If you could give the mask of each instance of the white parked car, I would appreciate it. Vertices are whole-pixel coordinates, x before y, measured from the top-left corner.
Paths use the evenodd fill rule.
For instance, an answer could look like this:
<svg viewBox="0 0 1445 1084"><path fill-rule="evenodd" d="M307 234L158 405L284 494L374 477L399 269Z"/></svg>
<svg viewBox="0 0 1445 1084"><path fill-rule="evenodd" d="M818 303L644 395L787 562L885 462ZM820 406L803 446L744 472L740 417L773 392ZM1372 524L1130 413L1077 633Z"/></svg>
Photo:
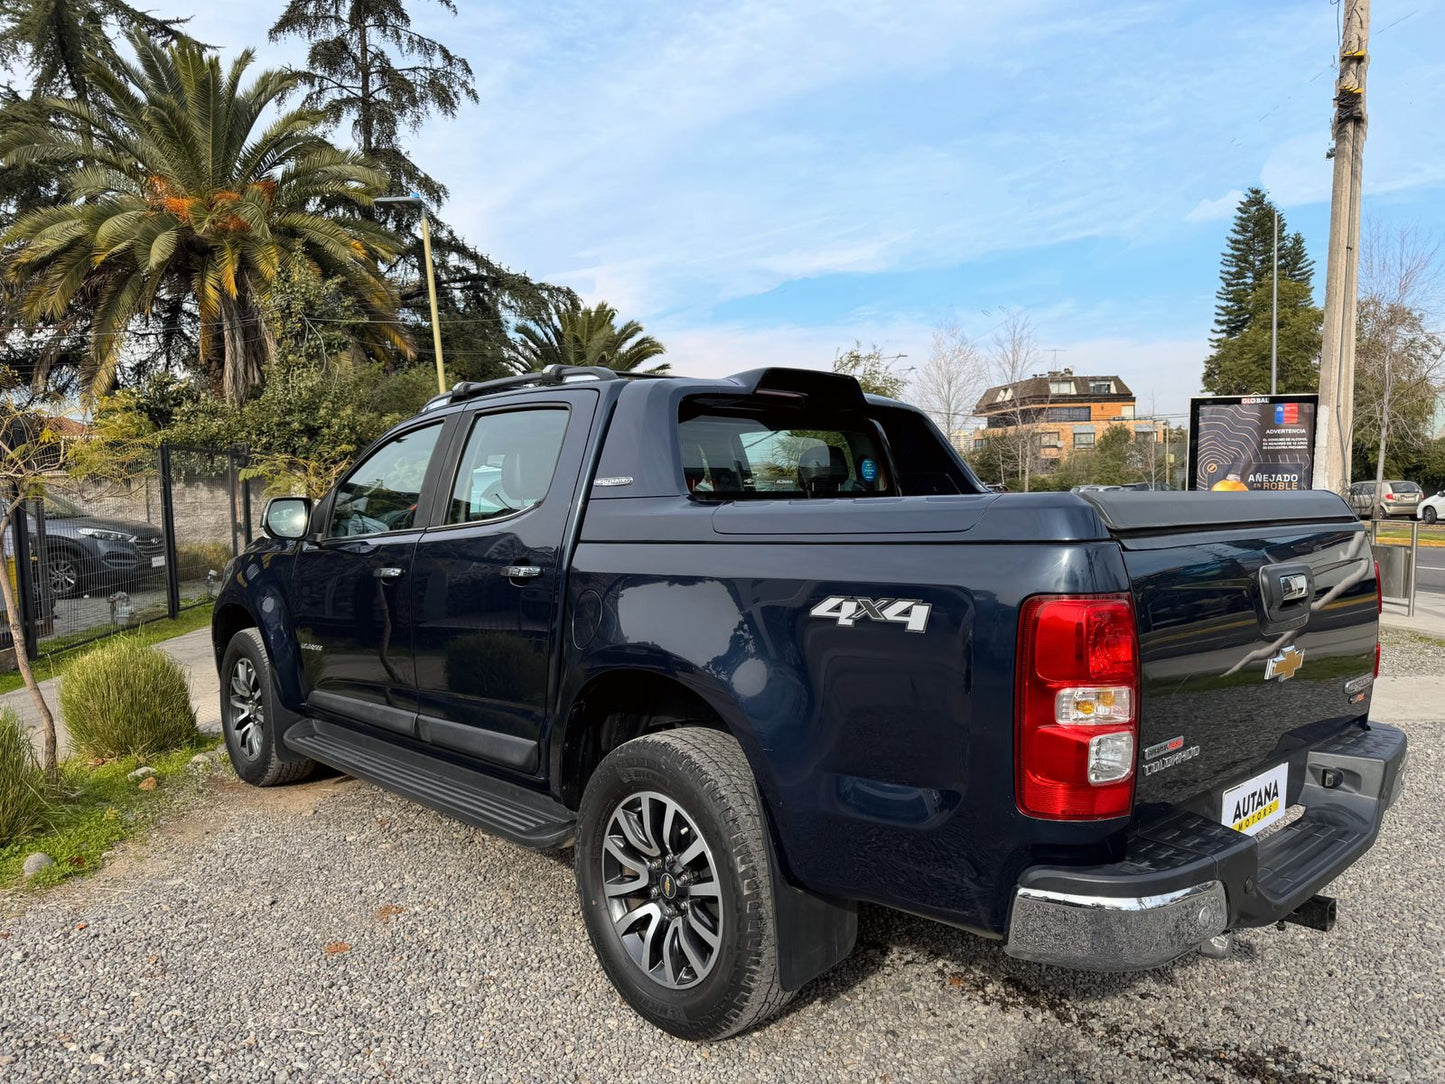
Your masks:
<svg viewBox="0 0 1445 1084"><path fill-rule="evenodd" d="M1433 524L1440 521L1445 520L1445 490L1441 490L1435 494L1426 498L1419 503L1416 512L1416 517L1428 524Z"/></svg>

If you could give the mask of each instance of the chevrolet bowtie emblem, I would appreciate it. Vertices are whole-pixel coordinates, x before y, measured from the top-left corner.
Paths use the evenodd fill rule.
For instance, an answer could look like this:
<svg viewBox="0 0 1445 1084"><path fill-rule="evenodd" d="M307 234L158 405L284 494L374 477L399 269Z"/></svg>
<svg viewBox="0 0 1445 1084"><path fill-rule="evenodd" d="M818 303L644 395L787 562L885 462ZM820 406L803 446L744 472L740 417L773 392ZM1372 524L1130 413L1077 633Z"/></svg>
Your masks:
<svg viewBox="0 0 1445 1084"><path fill-rule="evenodd" d="M1292 678L1303 665L1304 657L1304 651L1292 645L1268 660L1265 673L1265 681L1272 680L1278 678L1281 682Z"/></svg>

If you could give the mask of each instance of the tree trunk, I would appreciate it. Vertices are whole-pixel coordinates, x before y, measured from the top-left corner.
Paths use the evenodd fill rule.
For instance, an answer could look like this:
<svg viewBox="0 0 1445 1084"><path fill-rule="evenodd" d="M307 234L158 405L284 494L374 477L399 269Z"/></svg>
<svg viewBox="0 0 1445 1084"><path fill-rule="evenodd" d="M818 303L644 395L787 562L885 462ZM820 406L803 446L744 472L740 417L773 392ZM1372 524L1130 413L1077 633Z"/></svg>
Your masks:
<svg viewBox="0 0 1445 1084"><path fill-rule="evenodd" d="M363 156L370 159L374 150L374 124L372 114L371 69L369 52L368 29L364 11L356 25L359 36L358 63L360 82L360 103L358 109L358 121L360 149ZM353 18L357 17L353 8Z"/></svg>
<svg viewBox="0 0 1445 1084"><path fill-rule="evenodd" d="M266 367L274 354L275 342L269 323L245 286L241 286L235 299L223 292L221 296L220 316L223 345L223 393L228 402L238 406L244 402L251 389L262 381Z"/></svg>
<svg viewBox="0 0 1445 1084"><path fill-rule="evenodd" d="M17 666L25 688L30 692L41 721L42 739L42 764L48 780L54 783L58 776L57 733L54 716L45 700L34 675L26 649L25 638L15 591L7 567L0 571L0 595L3 599ZM14 513L20 502L17 497L0 516L0 540L9 531Z"/></svg>

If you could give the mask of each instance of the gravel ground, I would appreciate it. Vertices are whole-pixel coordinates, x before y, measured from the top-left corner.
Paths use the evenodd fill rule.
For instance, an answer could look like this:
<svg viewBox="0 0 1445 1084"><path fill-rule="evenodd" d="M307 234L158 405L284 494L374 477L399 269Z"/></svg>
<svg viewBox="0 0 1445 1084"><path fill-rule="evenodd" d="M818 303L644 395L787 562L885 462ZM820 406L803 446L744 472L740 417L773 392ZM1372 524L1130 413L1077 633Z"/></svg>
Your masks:
<svg viewBox="0 0 1445 1084"><path fill-rule="evenodd" d="M1445 641L1400 630L1386 627L1381 629L1381 675L1386 677L1420 675L1445 675Z"/></svg>
<svg viewBox="0 0 1445 1084"><path fill-rule="evenodd" d="M1083 976L1011 961L995 943L879 909L864 909L857 952L759 1031L724 1043L694 1046L665 1036L629 1013L596 966L579 917L568 854L542 856L472 830L369 786L338 777L262 792L218 776L212 797L92 878L42 896L0 899L0 1079L10 1081L146 1079L193 1081L655 1081L701 1074L714 1081L1056 1081L1437 1082L1445 1079L1445 924L1437 907L1445 863L1445 727L1417 727L1408 789L1375 850L1330 889L1340 900L1340 925L1327 937L1296 927L1242 934L1230 960L1187 959L1159 972L1130 976Z"/></svg>

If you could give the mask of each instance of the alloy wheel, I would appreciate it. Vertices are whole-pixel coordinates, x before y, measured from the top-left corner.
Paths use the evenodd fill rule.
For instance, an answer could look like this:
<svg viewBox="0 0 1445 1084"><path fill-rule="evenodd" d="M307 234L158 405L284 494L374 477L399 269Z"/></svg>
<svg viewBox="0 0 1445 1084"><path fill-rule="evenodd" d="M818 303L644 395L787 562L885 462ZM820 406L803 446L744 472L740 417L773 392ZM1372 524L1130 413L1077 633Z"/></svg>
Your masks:
<svg viewBox="0 0 1445 1084"><path fill-rule="evenodd" d="M671 989L687 989L709 975L719 955L723 928L722 887L712 853L693 819L675 800L651 790L630 795L617 806L608 821L601 857L603 887L613 928L632 962L656 983Z"/></svg>
<svg viewBox="0 0 1445 1084"><path fill-rule="evenodd" d="M47 561L51 593L57 597L64 597L76 591L79 580L79 573L74 561L65 557L57 557Z"/></svg>
<svg viewBox="0 0 1445 1084"><path fill-rule="evenodd" d="M260 675L250 658L240 657L232 669L229 691L230 723L239 750L247 760L256 760L261 753L264 719Z"/></svg>

